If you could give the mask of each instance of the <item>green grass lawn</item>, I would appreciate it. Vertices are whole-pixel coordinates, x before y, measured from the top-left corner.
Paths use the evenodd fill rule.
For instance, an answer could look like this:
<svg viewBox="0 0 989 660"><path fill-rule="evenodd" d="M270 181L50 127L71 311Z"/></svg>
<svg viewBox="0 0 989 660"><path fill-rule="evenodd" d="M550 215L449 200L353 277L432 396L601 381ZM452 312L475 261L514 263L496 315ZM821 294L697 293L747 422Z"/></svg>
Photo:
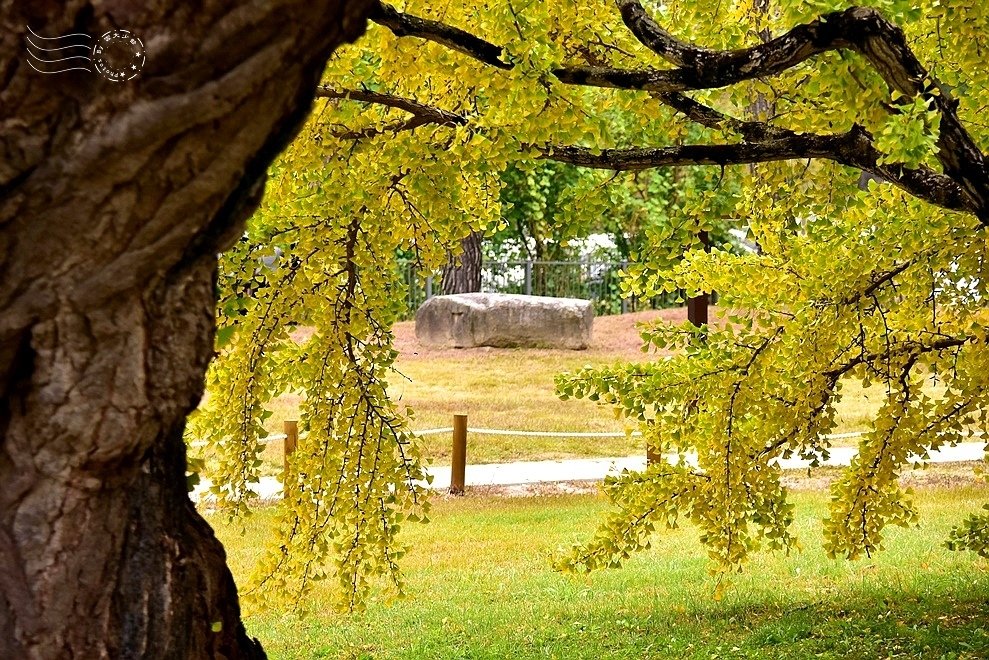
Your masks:
<svg viewBox="0 0 989 660"><path fill-rule="evenodd" d="M619 360L650 359L639 351L640 341L634 324L658 318L677 321L686 313L681 308L599 318L595 320L594 341L587 351L504 349L427 349L416 342L413 322L398 323L394 328L399 356L396 366L401 375L394 375L390 392L398 401L415 409L414 430L450 427L454 413L467 413L470 427L561 432L622 432L623 424L615 419L612 408L584 400L561 401L555 394L554 375L588 366L605 366ZM635 437L599 438L558 438L534 436L497 436L474 434L469 437L469 460L474 463L621 456L645 453L642 441ZM866 427L886 394L879 388L864 389L857 381L846 382L838 408L836 433L862 430ZM273 402L274 415L266 422L270 433L281 433L283 420L297 418L300 395L286 395ZM449 464L451 438L448 433L422 437L424 455L439 465ZM270 442L263 457L266 474L277 474L281 471L283 446L280 440ZM839 439L836 445L855 445L855 439ZM936 395L937 387L929 388Z"/></svg>
<svg viewBox="0 0 989 660"><path fill-rule="evenodd" d="M261 639L272 658L493 658L989 658L989 562L970 554L951 553L940 546L952 524L984 503L989 487L968 484L957 488L923 488L916 493L923 515L919 528L890 530L887 550L875 558L852 563L827 559L820 548L820 519L826 504L826 493L795 492L796 528L806 549L792 556L758 554L720 602L714 602L705 556L691 528L661 533L650 551L634 557L625 567L580 578L558 574L548 568L547 553L593 533L606 502L594 495L511 498L471 495L465 498L436 497L431 524L406 527L404 534L414 547L403 560L412 598L396 602L375 599L363 615L332 614L326 594L317 592L304 615L272 611L247 617L248 632ZM210 517L227 547L236 576L247 572L260 546L270 540L271 509L254 516L245 536L222 524L221 516Z"/></svg>

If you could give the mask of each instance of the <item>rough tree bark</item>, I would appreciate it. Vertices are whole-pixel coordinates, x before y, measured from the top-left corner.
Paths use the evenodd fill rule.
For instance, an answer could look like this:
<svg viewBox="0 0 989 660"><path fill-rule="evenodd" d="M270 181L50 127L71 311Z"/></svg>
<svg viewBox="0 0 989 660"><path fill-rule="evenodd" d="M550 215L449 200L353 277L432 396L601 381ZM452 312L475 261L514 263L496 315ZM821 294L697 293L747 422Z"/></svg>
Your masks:
<svg viewBox="0 0 989 660"><path fill-rule="evenodd" d="M445 295L478 292L481 290L482 244L482 232L473 232L461 241L461 253L449 253L447 263L442 270L442 293Z"/></svg>
<svg viewBox="0 0 989 660"><path fill-rule="evenodd" d="M236 590L220 544L188 499L185 486L184 418L201 397L204 371L212 353L214 286L217 253L236 239L259 200L267 164L295 133L307 112L325 60L337 45L357 37L364 29L367 2L286 0L246 3L230 0L113 2L0 0L0 658L257 658L265 655L241 624ZM148 58L140 78L116 83L85 71L42 76L28 66L23 52L27 25L44 36L81 32L97 36L112 28L128 29L143 40Z"/></svg>

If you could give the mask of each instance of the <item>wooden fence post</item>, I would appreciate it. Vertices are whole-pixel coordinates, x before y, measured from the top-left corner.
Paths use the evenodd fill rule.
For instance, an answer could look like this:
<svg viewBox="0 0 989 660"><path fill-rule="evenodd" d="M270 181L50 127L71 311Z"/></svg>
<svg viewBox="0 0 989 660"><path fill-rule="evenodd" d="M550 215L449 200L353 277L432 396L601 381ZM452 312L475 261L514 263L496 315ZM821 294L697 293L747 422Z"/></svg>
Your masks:
<svg viewBox="0 0 989 660"><path fill-rule="evenodd" d="M295 420L285 420L283 424L285 437L284 442L283 477L283 497L287 498L289 495L289 485L288 481L289 467L289 457L296 450L298 438L298 422Z"/></svg>
<svg viewBox="0 0 989 660"><path fill-rule="evenodd" d="M450 489L450 494L463 495L465 490L466 449L467 435L467 414L455 414L453 422L453 439Z"/></svg>

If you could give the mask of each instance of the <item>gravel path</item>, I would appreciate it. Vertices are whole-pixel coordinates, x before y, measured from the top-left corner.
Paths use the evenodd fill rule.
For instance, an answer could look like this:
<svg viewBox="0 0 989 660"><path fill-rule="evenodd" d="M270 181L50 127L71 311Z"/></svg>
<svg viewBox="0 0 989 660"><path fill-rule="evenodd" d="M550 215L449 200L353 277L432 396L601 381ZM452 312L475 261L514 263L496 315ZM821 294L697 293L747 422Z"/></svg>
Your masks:
<svg viewBox="0 0 989 660"><path fill-rule="evenodd" d="M624 470L636 471L645 469L645 458L641 456L607 458L520 462L496 464L468 465L466 469L466 486L513 486L545 483L599 481L609 474L616 474ZM930 455L930 463L957 463L984 460L987 444L980 442L945 447ZM826 461L821 461L822 466L847 466L857 451L856 447L834 447ZM276 477L263 477L254 489L262 499L273 499L281 496L281 484ZM433 476L432 489L447 490L450 484L450 466L439 466L428 469ZM807 469L810 462L798 458L779 461L783 469L790 470ZM193 499L199 499L209 487L208 480L204 480L193 492ZM688 456L687 460L692 463L697 460L695 456Z"/></svg>

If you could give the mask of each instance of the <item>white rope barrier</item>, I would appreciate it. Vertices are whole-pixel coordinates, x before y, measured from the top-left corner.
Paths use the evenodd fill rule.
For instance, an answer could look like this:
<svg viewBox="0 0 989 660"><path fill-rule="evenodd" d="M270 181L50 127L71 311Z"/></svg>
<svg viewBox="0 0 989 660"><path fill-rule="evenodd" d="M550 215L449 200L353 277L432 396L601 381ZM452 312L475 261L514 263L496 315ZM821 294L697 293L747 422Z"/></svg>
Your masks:
<svg viewBox="0 0 989 660"><path fill-rule="evenodd" d="M633 431L629 433L621 432L552 432L479 428L469 427L467 432L482 435L515 436L528 437L583 438L606 438L641 437L642 433L638 431ZM856 431L827 435L823 437L828 440L836 440L853 438L863 436L867 431ZM422 436L451 433L454 427L442 427L411 432L415 435ZM258 440L262 444L277 440L284 440L287 435L281 433L270 435ZM206 441L200 440L189 443L191 447L202 447L208 445ZM974 432L974 436L982 436L983 432ZM303 432L300 437L307 435Z"/></svg>
<svg viewBox="0 0 989 660"><path fill-rule="evenodd" d="M266 444L271 441L280 440L284 440L287 436L283 433L276 434L273 434L259 439L259 444ZM189 443L189 446L197 448L207 446L208 442L204 440L197 440ZM306 435L303 432L300 437Z"/></svg>
<svg viewBox="0 0 989 660"><path fill-rule="evenodd" d="M865 434L865 431L858 431L854 432L850 432L835 434L828 435L824 436L826 439L831 440L845 439L850 438L859 437Z"/></svg>
<svg viewBox="0 0 989 660"><path fill-rule="evenodd" d="M467 432L484 435L573 438L606 438L639 437L643 434L639 431L633 431L629 433L621 432L553 432L495 429L469 427ZM829 440L845 439L864 435L866 431L857 431L828 435L824 437ZM446 428L429 429L413 433L416 435L426 435L452 432L452 427Z"/></svg>
<svg viewBox="0 0 989 660"><path fill-rule="evenodd" d="M558 437L562 438L566 437L579 438L617 438L631 436L642 436L641 432L637 431L633 431L629 433L619 432L557 432L529 431L494 429L478 428L469 428L467 432L485 435L516 436L543 437Z"/></svg>
<svg viewBox="0 0 989 660"><path fill-rule="evenodd" d="M489 435L527 437L582 438L608 438L641 437L642 433L638 431L633 431L629 433L621 432L553 432L479 428L469 427L467 432L482 435ZM442 427L411 432L415 435L422 436L452 433L453 427ZM842 439L861 436L866 432L854 432L830 435L825 437L830 440ZM271 441L284 440L286 434L273 434L259 440L259 444L265 444ZM200 440L190 443L190 447L202 447L208 445L206 441Z"/></svg>
<svg viewBox="0 0 989 660"><path fill-rule="evenodd" d="M454 427L441 427L443 428L428 429L420 431L413 431L412 433L419 436L432 435L444 433L452 433Z"/></svg>

